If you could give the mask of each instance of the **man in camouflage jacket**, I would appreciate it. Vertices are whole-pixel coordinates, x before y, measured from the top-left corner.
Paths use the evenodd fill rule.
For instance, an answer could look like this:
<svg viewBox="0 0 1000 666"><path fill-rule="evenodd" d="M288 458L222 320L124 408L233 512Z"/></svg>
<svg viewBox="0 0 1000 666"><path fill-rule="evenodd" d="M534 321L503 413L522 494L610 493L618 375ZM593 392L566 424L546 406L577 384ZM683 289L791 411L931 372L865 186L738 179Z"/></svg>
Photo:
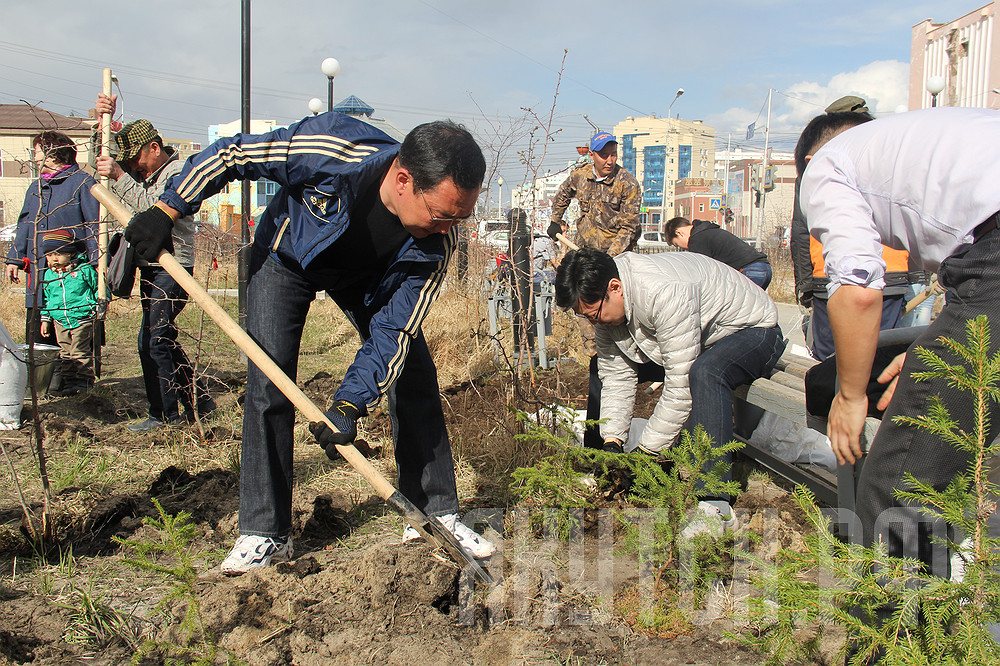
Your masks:
<svg viewBox="0 0 1000 666"><path fill-rule="evenodd" d="M617 163L617 142L612 134L600 131L590 141L590 156L594 162L574 170L559 189L554 201L551 230L558 224L563 234L568 234L568 225L562 218L573 197L578 199L581 211L574 240L579 246L601 250L612 256L634 249L641 230L638 216L641 202L641 188L635 177Z"/></svg>
<svg viewBox="0 0 1000 666"><path fill-rule="evenodd" d="M561 186L555 198L552 220L548 232L553 239L557 233L568 234L568 226L562 219L573 197L579 201L581 211L574 240L579 247L598 250L613 256L633 250L641 232L639 217L641 188L635 177L617 163L617 143L614 135L607 132L597 132L590 141L590 156L593 163L574 170ZM585 319L577 319L585 350L591 357L587 419L595 421L600 418L600 397L602 387L597 365L595 334L593 325ZM589 448L606 448L597 426L592 425L585 430L584 445ZM621 451L620 447L607 449Z"/></svg>

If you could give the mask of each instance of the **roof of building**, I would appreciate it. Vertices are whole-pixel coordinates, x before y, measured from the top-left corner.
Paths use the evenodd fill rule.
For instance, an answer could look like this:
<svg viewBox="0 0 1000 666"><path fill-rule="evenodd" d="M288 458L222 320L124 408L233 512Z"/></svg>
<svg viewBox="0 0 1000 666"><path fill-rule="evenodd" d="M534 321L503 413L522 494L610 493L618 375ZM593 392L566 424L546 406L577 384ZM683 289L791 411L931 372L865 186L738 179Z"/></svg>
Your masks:
<svg viewBox="0 0 1000 666"><path fill-rule="evenodd" d="M359 98L352 94L338 103L333 107L333 111L355 116L370 116L374 113L375 109Z"/></svg>
<svg viewBox="0 0 1000 666"><path fill-rule="evenodd" d="M26 130L31 131L47 129L68 130L90 130L92 126L92 120L65 116L39 107L25 104L0 104L0 129L11 130Z"/></svg>

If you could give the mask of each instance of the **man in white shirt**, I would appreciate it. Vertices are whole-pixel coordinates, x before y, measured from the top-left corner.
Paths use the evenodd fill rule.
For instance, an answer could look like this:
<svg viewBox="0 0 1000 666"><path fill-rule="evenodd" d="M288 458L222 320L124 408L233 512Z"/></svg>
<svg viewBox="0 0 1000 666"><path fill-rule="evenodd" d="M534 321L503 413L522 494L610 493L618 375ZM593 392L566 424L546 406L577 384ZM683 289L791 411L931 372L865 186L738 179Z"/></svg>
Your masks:
<svg viewBox="0 0 1000 666"><path fill-rule="evenodd" d="M996 353L1000 338L1000 234L996 230L1000 199L1000 112L978 109L939 108L900 114L852 127L847 113L815 117L801 135L798 149L806 150L809 161L802 179L801 200L811 235L822 243L829 282L829 311L836 348L839 390L829 414L828 433L840 463L860 460L859 437L868 407L866 391L877 339L885 269L879 244L908 251L913 265L938 274L949 295L942 313L910 348L923 347L954 360L937 339L944 336L965 342L967 321L981 314L988 317L993 333L990 354ZM894 416L926 414L928 397L938 394L961 429L971 431L974 427L972 400L940 379L915 383L911 373L927 369L914 353L899 356L878 380L890 386L877 406L888 407L861 474L857 509L863 528L865 546L883 540L891 555L919 557L935 575L948 576L948 554L930 543L930 534L943 535L943 527L894 497L894 490L908 487L902 478L908 473L940 490L969 467L969 457L937 436L917 428L893 423ZM999 409L990 404L987 442L996 437Z"/></svg>

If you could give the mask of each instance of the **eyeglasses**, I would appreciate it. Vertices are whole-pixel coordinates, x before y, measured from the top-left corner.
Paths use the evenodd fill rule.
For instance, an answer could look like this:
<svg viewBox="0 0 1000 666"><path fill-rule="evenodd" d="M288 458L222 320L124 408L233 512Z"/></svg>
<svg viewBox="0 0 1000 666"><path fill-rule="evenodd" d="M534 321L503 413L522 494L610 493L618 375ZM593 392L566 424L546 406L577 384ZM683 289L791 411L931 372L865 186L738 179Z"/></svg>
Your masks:
<svg viewBox="0 0 1000 666"><path fill-rule="evenodd" d="M599 306L595 314L591 315L586 313L576 313L577 317L585 319L593 323L599 323L600 316L605 300L607 296L607 291L606 291L600 302Z"/></svg>
<svg viewBox="0 0 1000 666"><path fill-rule="evenodd" d="M468 220L472 217L472 214L461 217L435 217L428 204L422 190L418 190L430 217L431 224L442 224L446 223L452 225L462 223Z"/></svg>

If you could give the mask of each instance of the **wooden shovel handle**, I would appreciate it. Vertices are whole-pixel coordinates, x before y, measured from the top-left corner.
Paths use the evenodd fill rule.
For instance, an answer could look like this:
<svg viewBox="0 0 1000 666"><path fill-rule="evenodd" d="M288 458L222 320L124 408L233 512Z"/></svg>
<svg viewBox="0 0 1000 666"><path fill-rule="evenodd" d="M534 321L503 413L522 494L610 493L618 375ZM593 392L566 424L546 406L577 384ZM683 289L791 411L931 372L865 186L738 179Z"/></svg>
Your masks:
<svg viewBox="0 0 1000 666"><path fill-rule="evenodd" d="M907 303L903 313L906 314L910 312L933 294L939 293L938 281L934 278L926 289Z"/></svg>
<svg viewBox="0 0 1000 666"><path fill-rule="evenodd" d="M576 251L581 248L565 236L565 235L561 233L557 233L556 238L570 249Z"/></svg>

